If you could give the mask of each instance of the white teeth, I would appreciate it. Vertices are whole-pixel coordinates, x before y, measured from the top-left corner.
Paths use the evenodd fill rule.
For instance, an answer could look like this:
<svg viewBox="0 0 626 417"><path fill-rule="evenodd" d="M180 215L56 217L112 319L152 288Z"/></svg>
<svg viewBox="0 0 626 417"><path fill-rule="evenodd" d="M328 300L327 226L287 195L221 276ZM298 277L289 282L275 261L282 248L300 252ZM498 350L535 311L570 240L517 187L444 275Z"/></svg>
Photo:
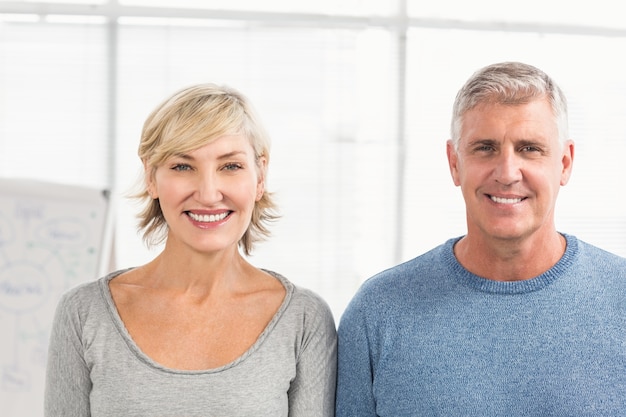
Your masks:
<svg viewBox="0 0 626 417"><path fill-rule="evenodd" d="M506 204L513 204L518 203L522 201L522 198L502 198L494 196L490 196L491 200L497 203Z"/></svg>
<svg viewBox="0 0 626 417"><path fill-rule="evenodd" d="M200 215L190 212L188 212L188 214L193 220L201 222L215 222L223 220L228 214L228 212L226 212L216 215L207 215L209 214Z"/></svg>

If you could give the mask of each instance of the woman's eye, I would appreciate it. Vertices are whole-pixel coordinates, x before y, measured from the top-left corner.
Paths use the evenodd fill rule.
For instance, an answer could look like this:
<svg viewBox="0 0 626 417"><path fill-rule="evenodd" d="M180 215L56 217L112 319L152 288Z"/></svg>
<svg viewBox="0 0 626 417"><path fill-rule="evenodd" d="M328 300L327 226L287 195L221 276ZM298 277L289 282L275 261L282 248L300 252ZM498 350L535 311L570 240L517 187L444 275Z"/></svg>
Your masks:
<svg viewBox="0 0 626 417"><path fill-rule="evenodd" d="M240 169L243 168L241 164L237 163L228 163L224 165L223 169L229 171L235 171Z"/></svg>
<svg viewBox="0 0 626 417"><path fill-rule="evenodd" d="M175 164L172 168L173 170L178 171L187 171L191 169L191 167L187 164Z"/></svg>

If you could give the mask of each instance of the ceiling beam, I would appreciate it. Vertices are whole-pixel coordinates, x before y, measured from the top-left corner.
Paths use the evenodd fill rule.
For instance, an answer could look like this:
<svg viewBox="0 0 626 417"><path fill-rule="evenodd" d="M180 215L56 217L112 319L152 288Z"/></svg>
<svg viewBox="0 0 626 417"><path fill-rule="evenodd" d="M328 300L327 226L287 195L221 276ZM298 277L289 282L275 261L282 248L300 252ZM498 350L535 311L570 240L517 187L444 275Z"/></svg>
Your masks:
<svg viewBox="0 0 626 417"><path fill-rule="evenodd" d="M192 8L172 8L120 5L116 0L99 4L82 4L35 2L0 1L0 14L25 14L43 17L50 15L89 16L101 16L113 21L123 17L170 18L242 21L250 23L284 26L305 26L327 28L342 28L353 29L377 27L390 28L424 28L503 32L516 32L617 37L626 37L626 28L618 28L569 24L478 20L474 21L439 18L413 18L402 16L351 16L302 13L252 11Z"/></svg>

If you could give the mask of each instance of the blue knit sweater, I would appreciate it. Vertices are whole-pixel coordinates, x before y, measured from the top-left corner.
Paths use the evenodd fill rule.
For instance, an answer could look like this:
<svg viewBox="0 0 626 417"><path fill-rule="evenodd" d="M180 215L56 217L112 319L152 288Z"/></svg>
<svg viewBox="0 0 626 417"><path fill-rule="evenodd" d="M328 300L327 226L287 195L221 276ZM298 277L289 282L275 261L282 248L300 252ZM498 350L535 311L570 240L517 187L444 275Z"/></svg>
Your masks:
<svg viewBox="0 0 626 417"><path fill-rule="evenodd" d="M414 259L376 275L364 283L344 313L339 326L339 360L336 417L471 416L626 416L626 260L566 235L567 249L561 260L550 270L533 279L516 282L499 282L472 275L459 264L453 254L454 239Z"/></svg>

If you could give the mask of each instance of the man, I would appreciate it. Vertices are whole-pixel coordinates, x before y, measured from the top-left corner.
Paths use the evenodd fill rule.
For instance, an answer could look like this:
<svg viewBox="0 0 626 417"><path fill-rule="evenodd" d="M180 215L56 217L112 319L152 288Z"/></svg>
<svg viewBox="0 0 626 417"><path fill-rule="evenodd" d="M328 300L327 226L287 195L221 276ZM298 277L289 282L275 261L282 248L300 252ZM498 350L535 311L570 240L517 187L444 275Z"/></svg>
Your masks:
<svg viewBox="0 0 626 417"><path fill-rule="evenodd" d="M407 416L626 416L626 260L555 230L554 211L559 188L569 181L574 155L574 143L568 139L567 106L562 92L552 79L537 68L519 63L500 63L476 71L459 92L454 103L451 136L446 149L453 183L460 187L466 204L467 235L451 240L414 259L376 275L364 283L344 313L339 326L339 355L337 417Z"/></svg>

